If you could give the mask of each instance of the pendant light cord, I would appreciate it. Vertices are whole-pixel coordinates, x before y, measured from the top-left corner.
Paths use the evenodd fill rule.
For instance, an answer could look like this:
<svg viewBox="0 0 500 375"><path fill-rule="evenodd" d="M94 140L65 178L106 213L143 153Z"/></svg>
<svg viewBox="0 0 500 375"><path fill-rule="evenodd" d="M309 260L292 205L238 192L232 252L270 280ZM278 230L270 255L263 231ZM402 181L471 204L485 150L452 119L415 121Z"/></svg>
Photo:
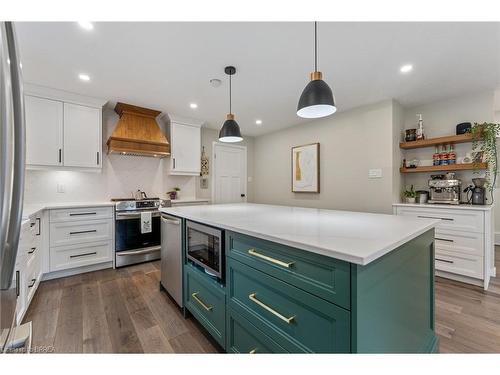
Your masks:
<svg viewBox="0 0 500 375"><path fill-rule="evenodd" d="M231 79L231 75L229 75L230 80L230 84L229 91L230 97L229 99L230 109L229 113L232 114L232 88Z"/></svg>
<svg viewBox="0 0 500 375"><path fill-rule="evenodd" d="M315 62L314 60L315 72L319 71L317 69L317 21L315 21L314 24L314 56Z"/></svg>

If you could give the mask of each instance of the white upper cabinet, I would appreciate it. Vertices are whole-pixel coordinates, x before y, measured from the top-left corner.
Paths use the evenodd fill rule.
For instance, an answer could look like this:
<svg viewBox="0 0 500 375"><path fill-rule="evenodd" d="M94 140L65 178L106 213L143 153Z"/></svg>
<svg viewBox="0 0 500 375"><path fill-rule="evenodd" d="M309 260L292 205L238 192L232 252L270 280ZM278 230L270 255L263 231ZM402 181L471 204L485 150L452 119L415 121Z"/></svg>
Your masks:
<svg viewBox="0 0 500 375"><path fill-rule="evenodd" d="M170 174L177 175L199 175L201 166L201 124L194 121L180 120L171 117L170 128L171 158L171 163Z"/></svg>
<svg viewBox="0 0 500 375"><path fill-rule="evenodd" d="M101 166L101 132L102 126L101 111L99 108L95 108L68 103L64 103L64 165L71 167L85 167L89 168Z"/></svg>
<svg viewBox="0 0 500 375"><path fill-rule="evenodd" d="M62 165L63 131L63 102L32 96L25 95L26 142L26 163L31 165L50 166L57 166Z"/></svg>
<svg viewBox="0 0 500 375"><path fill-rule="evenodd" d="M62 92L52 89L26 84L25 89L26 137L26 163L28 168L60 167L93 170L101 168L102 162L102 107L106 101Z"/></svg>

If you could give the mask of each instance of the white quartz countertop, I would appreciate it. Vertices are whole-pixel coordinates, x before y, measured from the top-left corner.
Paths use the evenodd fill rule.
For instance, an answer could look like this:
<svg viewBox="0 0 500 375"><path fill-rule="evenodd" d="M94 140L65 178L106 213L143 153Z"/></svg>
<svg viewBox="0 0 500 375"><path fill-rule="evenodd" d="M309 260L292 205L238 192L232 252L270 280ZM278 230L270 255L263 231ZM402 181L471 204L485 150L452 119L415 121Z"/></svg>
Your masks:
<svg viewBox="0 0 500 375"><path fill-rule="evenodd" d="M57 202L59 203L51 202L46 203L26 204L23 207L23 211L22 218L26 219L45 209L68 209L72 208L95 207L114 206L114 202L108 201L90 201L88 202Z"/></svg>
<svg viewBox="0 0 500 375"><path fill-rule="evenodd" d="M437 225L439 220L415 218L407 216L402 216L307 208L242 203L240 204L223 204L160 208L162 212L220 228L241 233L357 264L366 265Z"/></svg>
<svg viewBox="0 0 500 375"><path fill-rule="evenodd" d="M197 198L183 198L179 199L171 200L171 203L173 204L177 204L196 203L203 203L211 201L209 200L211 199Z"/></svg>
<svg viewBox="0 0 500 375"><path fill-rule="evenodd" d="M493 209L494 205L483 205L461 204L433 204L425 203L427 204L411 203L396 203L392 206L408 207L429 208L452 209L478 210L484 211L488 211Z"/></svg>

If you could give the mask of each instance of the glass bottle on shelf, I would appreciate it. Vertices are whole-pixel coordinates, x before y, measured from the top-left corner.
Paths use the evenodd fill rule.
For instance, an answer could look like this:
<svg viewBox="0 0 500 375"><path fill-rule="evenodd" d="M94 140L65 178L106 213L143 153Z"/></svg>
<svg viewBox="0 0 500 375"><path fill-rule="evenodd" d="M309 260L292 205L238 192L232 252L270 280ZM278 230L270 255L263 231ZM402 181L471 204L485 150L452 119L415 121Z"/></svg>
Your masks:
<svg viewBox="0 0 500 375"><path fill-rule="evenodd" d="M440 165L440 159L439 146L436 146L435 151L433 155L433 165L435 166Z"/></svg>
<svg viewBox="0 0 500 375"><path fill-rule="evenodd" d="M453 144L451 144L448 153L448 164L456 164L456 152L455 152Z"/></svg>

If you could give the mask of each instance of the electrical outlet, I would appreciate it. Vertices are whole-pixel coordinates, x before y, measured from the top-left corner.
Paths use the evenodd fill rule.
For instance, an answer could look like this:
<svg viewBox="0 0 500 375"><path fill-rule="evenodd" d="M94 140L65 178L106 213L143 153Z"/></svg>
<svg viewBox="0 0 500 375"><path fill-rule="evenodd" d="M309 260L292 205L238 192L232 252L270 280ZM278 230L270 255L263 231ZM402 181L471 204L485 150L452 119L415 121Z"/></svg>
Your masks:
<svg viewBox="0 0 500 375"><path fill-rule="evenodd" d="M64 184L58 183L57 186L57 192L60 193L65 193L65 188Z"/></svg>
<svg viewBox="0 0 500 375"><path fill-rule="evenodd" d="M382 169L370 169L368 174L368 178L371 179L382 178Z"/></svg>

